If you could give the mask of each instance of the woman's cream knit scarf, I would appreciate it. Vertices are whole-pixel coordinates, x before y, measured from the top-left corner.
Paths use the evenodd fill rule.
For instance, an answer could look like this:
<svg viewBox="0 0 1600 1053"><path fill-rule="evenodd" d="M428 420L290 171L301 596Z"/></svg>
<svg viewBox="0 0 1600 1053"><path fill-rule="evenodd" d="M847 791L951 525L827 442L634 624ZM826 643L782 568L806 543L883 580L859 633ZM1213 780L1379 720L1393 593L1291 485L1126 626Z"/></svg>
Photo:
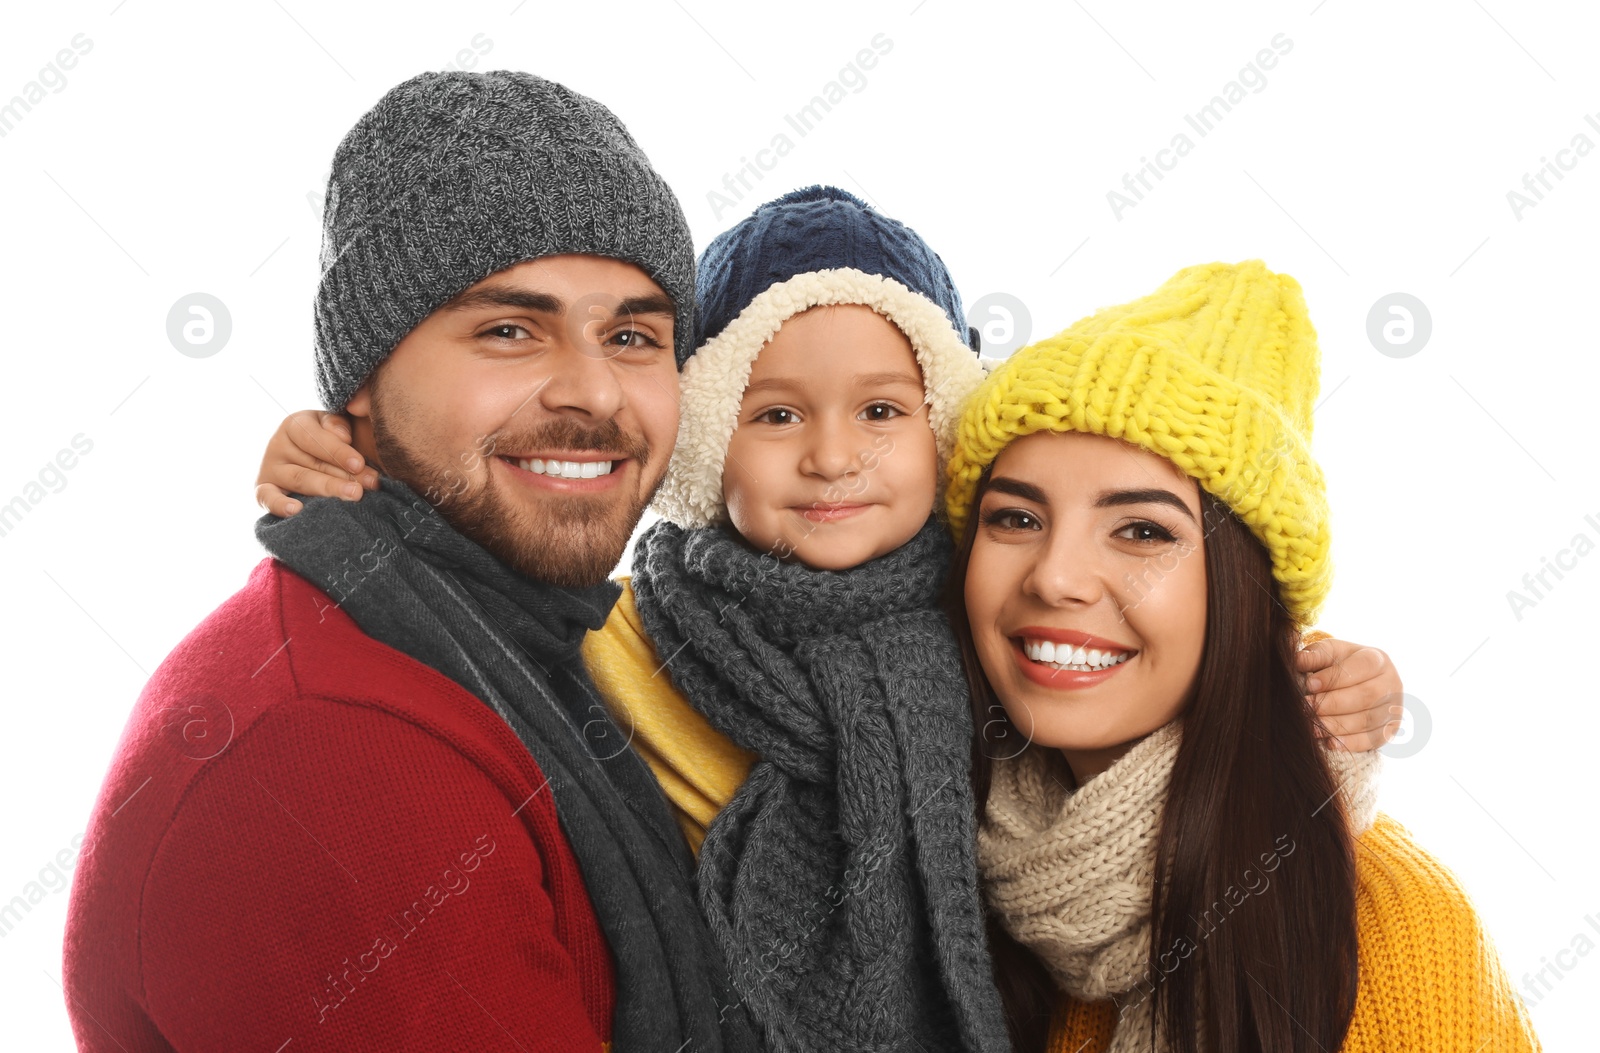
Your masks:
<svg viewBox="0 0 1600 1053"><path fill-rule="evenodd" d="M1149 1051L1153 1000L1148 994L1151 895L1155 877L1155 845L1181 735L1181 721L1174 721L1146 737L1104 772L1072 792L1055 775L1060 755L1036 746L995 766L988 805L979 833L979 862L987 899L1009 933L1038 956L1062 989L1081 1001L1117 1000L1120 1014L1109 1053ZM1329 751L1329 760L1355 835L1364 832L1375 820L1379 754Z"/></svg>

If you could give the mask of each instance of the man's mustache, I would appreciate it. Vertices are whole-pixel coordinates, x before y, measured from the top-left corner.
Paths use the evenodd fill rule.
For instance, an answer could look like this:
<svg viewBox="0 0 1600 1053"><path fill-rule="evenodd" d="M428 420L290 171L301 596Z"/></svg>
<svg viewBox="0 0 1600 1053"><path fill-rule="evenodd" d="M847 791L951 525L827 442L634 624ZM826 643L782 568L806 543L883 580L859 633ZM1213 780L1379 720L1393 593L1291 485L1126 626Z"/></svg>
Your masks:
<svg viewBox="0 0 1600 1053"><path fill-rule="evenodd" d="M643 437L626 434L613 418L597 426L586 426L571 420L551 421L531 430L514 434L499 434L491 437L490 448L494 454L507 456L536 454L541 451L556 450L567 452L591 452L616 460L631 458L643 463L648 461L652 452L650 444Z"/></svg>

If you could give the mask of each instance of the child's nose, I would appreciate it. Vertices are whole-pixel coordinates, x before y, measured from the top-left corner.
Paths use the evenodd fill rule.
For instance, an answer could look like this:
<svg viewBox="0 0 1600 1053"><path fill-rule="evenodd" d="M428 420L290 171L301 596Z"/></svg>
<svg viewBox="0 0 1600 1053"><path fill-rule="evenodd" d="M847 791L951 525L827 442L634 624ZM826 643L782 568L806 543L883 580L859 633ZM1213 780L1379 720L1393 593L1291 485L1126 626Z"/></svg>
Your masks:
<svg viewBox="0 0 1600 1053"><path fill-rule="evenodd" d="M824 422L815 424L800 465L803 473L831 480L859 472L857 441L848 428Z"/></svg>

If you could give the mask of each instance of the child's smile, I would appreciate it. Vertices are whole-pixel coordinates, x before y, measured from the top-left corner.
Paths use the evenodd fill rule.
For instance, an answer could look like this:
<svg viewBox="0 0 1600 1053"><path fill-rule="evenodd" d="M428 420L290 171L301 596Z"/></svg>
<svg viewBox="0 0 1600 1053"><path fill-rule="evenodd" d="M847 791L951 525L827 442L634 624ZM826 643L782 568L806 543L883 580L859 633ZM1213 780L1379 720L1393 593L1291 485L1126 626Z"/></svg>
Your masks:
<svg viewBox="0 0 1600 1053"><path fill-rule="evenodd" d="M792 510L811 522L821 524L834 523L858 515L871 509L872 505L860 503L828 503L818 502L802 506L795 506Z"/></svg>

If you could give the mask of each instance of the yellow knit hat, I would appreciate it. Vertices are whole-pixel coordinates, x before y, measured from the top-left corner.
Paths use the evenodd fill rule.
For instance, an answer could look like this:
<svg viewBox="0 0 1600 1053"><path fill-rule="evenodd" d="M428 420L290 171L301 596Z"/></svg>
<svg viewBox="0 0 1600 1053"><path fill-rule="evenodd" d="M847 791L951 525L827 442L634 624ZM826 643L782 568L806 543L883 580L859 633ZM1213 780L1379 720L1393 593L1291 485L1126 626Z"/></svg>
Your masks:
<svg viewBox="0 0 1600 1053"><path fill-rule="evenodd" d="M1318 391L1319 353L1300 287L1292 277L1270 271L1259 259L1234 265L1217 263L1183 269L1150 296L1085 317L1058 335L1019 350L996 368L968 402L948 469L947 508L952 528L960 537L982 473L1012 440L1039 431L1075 431L1118 438L1168 459L1233 510L1269 551L1284 604L1300 627L1312 624L1331 584L1329 527L1324 475L1309 453L1313 407Z"/></svg>

